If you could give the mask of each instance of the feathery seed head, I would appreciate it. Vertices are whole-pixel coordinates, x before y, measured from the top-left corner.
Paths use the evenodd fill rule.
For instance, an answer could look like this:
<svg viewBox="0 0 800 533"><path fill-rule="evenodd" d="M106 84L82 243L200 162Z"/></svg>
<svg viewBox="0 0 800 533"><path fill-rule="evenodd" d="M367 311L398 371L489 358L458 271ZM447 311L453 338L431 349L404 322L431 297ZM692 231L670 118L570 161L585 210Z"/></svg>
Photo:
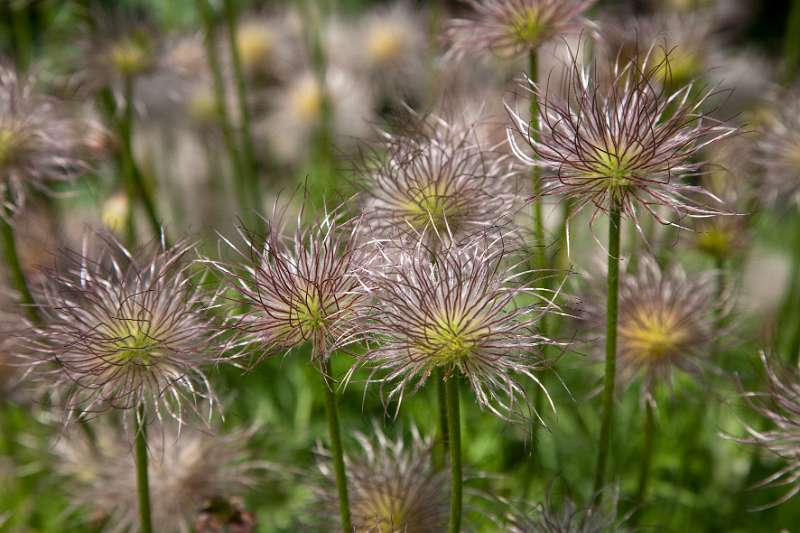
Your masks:
<svg viewBox="0 0 800 533"><path fill-rule="evenodd" d="M290 238L283 233L282 221L269 225L266 243L259 248L243 230L242 235L249 249L245 252L239 251L247 266L243 270L220 264L216 264L240 295L242 302L252 307L238 321L239 327L245 331L249 340L267 348L289 350L307 342L311 342L313 358L317 361L328 356L333 351L358 341L361 335L358 326L360 311L366 303L366 293L362 285L361 272L370 261L371 252L358 243L359 223L357 219L345 221L336 209L307 229L298 228Z"/></svg>
<svg viewBox="0 0 800 533"><path fill-rule="evenodd" d="M480 405L503 417L511 416L520 397L525 397L524 388L517 380L521 376L538 382L534 372L544 364L531 353L549 341L535 332L541 311L533 307L516 307L515 298L522 293L536 293L536 289L520 283L521 275L514 266L506 266L507 252L499 239L488 243L484 240L434 250L420 246L416 249L399 252L396 264L374 273L375 292L379 302L372 311L373 331L380 344L364 355L364 362L373 368L373 375L383 374L378 381L392 388L387 397L401 401L406 388L413 384L414 391L439 367L447 378L454 379L464 375L473 390Z"/></svg>
<svg viewBox="0 0 800 533"><path fill-rule="evenodd" d="M513 182L514 174L506 156L480 148L474 124L463 127L454 126L438 116L424 117L410 116L413 125L397 134L384 133L384 141L364 157L359 169L367 178L366 223L379 237L398 240L401 245L415 245L421 238L428 244L455 242L508 225L514 209L515 198Z"/></svg>
<svg viewBox="0 0 800 533"><path fill-rule="evenodd" d="M447 527L448 505L449 481L446 471L433 468L431 460L431 442L422 439L416 429L412 429L412 438L409 443L401 437L391 441L377 425L371 438L361 433L356 433L356 438L361 447L360 453L346 456L350 505L354 531L360 533L438 532ZM316 494L324 508L331 511L324 516L338 516L338 496L329 487L335 487L333 470L328 451L320 449L318 467L326 482L325 487L317 487Z"/></svg>
<svg viewBox="0 0 800 533"><path fill-rule="evenodd" d="M56 99L36 94L30 83L22 79L10 68L0 65L0 200L7 208L0 210L0 216L8 217L8 211L13 214L25 204L28 186L47 192L49 182L70 181L88 167L81 159L83 145L74 134L80 129L76 121L63 112L64 104Z"/></svg>
<svg viewBox="0 0 800 533"><path fill-rule="evenodd" d="M210 505L235 504L235 500L253 487L268 465L255 460L248 446L253 432L238 429L218 434L178 427L174 421L162 429L162 438L151 439L148 465L153 521L163 531L191 531L191 526L208 514ZM90 510L95 517L106 518L109 531L138 530L138 510L135 467L132 447L123 433L105 421L93 424L94 440L78 428L71 429L56 445L57 471L66 478L74 490L70 491L74 506Z"/></svg>
<svg viewBox="0 0 800 533"><path fill-rule="evenodd" d="M618 356L622 384L627 384L640 373L645 377L645 394L649 399L653 387L660 381L669 381L674 368L698 374L708 357L711 343L715 334L714 325L714 273L690 277L677 265L664 272L651 256L643 256L639 262L636 274L623 274L620 279L618 331ZM584 301L586 320L600 333L605 324L605 282L598 279Z"/></svg>
<svg viewBox="0 0 800 533"><path fill-rule="evenodd" d="M533 505L522 502L506 514L505 518L502 522L503 530L507 533L622 533L629 530L624 525L625 517L619 518L617 508L617 495L599 509L596 505L580 506L568 498L559 506L552 503L549 496L545 502Z"/></svg>
<svg viewBox="0 0 800 533"><path fill-rule="evenodd" d="M668 223L658 211L657 206L664 206L682 215L709 216L718 212L696 202L695 197L716 198L703 188L686 184L681 180L698 174L702 167L695 157L701 149L735 133L736 129L724 125L705 115L700 108L713 93L705 92L695 100L690 100L691 85L670 94L656 78L658 71L668 67L669 58L654 66L651 51L642 59L635 57L628 62L614 64L609 82L601 82L596 68L587 70L580 66L574 56L559 91L527 80L525 87L540 104L539 126L533 130L527 119L507 106L514 123L508 134L515 155L524 164L542 168L545 195L558 194L574 199L577 209L593 204L596 213L617 205L627 217L637 220L639 210L644 209L662 223Z"/></svg>
<svg viewBox="0 0 800 533"><path fill-rule="evenodd" d="M450 45L449 55L457 59L461 59L476 53L490 52L501 57L511 57L535 50L544 43L568 31L587 25L588 21L581 15L594 4L597 0L491 0L480 2L476 0L464 0L474 11L474 16L469 19L455 19L449 22L445 29L445 39Z"/></svg>
<svg viewBox="0 0 800 533"><path fill-rule="evenodd" d="M28 343L32 353L21 360L42 370L36 374L48 387L55 381L68 409L80 416L112 408L132 411L141 406L159 418L165 413L180 420L183 403L195 407L199 397L209 399L209 407L213 407L213 395L202 366L218 362L229 344L221 338L223 330L209 311L215 304L215 295L206 293L202 279L192 273L188 257L193 251L193 245L183 243L167 248L162 243L130 252L112 238L103 238L102 250L96 258L70 251L63 253L62 266L48 273L39 301L43 324Z"/></svg>
<svg viewBox="0 0 800 533"><path fill-rule="evenodd" d="M794 497L800 490L800 400L800 375L797 368L781 368L779 362L771 360L762 352L761 357L768 379L768 390L764 392L749 392L744 394L751 408L759 415L771 423L772 428L764 431L759 427L746 427L749 436L742 438L729 437L739 442L760 447L770 452L785 462L784 466L758 484L759 487L778 486L787 486L791 489L776 501L755 511L781 504Z"/></svg>

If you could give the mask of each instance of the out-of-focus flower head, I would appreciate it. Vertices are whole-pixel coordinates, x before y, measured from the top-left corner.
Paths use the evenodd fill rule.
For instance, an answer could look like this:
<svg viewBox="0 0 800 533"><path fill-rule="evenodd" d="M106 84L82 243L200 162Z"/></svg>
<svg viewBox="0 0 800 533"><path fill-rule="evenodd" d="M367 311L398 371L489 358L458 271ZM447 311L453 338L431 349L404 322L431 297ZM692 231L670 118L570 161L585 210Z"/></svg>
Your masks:
<svg viewBox="0 0 800 533"><path fill-rule="evenodd" d="M617 14L609 14L600 23L600 42L604 49L605 55L612 60L616 57L620 57L624 60L638 59L660 67L654 73L656 79L673 87L681 87L706 74L710 64L710 57L715 52L714 29L713 20L709 12L675 13L657 13L647 17L622 17ZM639 52L652 47L648 58Z"/></svg>
<svg viewBox="0 0 800 533"><path fill-rule="evenodd" d="M290 12L267 16L263 15L249 16L238 24L235 40L244 73L253 82L266 83L285 78L290 71L302 59L302 35L305 30L299 23L296 12Z"/></svg>
<svg viewBox="0 0 800 533"><path fill-rule="evenodd" d="M570 499L566 499L560 506L553 503L549 495L545 502L534 505L524 502L514 504L502 520L498 520L498 525L507 533L622 533L629 530L624 525L626 517L619 517L617 510L618 495L611 499L600 508L596 505L581 506Z"/></svg>
<svg viewBox="0 0 800 533"><path fill-rule="evenodd" d="M767 116L757 144L758 150L757 159L763 170L763 179L761 195L767 204L784 206L788 204L795 205L800 201L800 105L796 98L797 90L772 95L774 111Z"/></svg>
<svg viewBox="0 0 800 533"><path fill-rule="evenodd" d="M24 205L29 187L48 192L50 182L69 182L88 168L82 158L85 147L81 138L75 135L79 128L76 120L65 113L65 104L56 99L37 94L29 82L21 79L12 68L0 65L0 196L4 207L0 216L8 219Z"/></svg>
<svg viewBox="0 0 800 533"><path fill-rule="evenodd" d="M595 209L592 218L614 206L637 224L639 213L642 209L664 224L671 224L659 211L661 206L680 216L711 216L719 213L700 199L716 202L716 198L703 188L686 183L685 178L697 175L703 167L696 156L704 147L734 134L738 130L704 114L702 107L713 92L708 90L690 98L691 84L671 93L659 80L660 72L670 70L668 57L657 63L652 62L652 48L643 59L636 57L627 62L613 64L606 83L597 66L591 69L582 68L575 59L558 89L528 80L524 85L540 103L539 127L533 129L523 115L508 107L514 125L509 130L509 139L518 158L524 164L541 168L545 195L559 194L574 200L575 212L591 204Z"/></svg>
<svg viewBox="0 0 800 533"><path fill-rule="evenodd" d="M351 149L358 140L369 136L375 111L374 96L362 79L358 79L344 70L331 66L326 70L325 82L321 83L319 78L312 70L302 70L285 85L272 91L269 100L270 110L264 119L257 126L257 131L267 139L271 147L271 152L283 162L298 163L308 156L314 135L326 120L338 149L345 150Z"/></svg>
<svg viewBox="0 0 800 533"><path fill-rule="evenodd" d="M165 414L182 421L186 406L197 411L199 399L207 400L209 409L214 406L214 397L203 367L220 361L229 343L222 338L223 329L209 311L216 306L216 295L207 290L202 277L194 273L192 263L187 260L195 248L184 242L168 248L161 241L131 252L111 237L102 237L98 254L88 254L86 241L82 252L64 250L58 266L48 272L37 301L42 320L42 326L32 326L25 345L32 352L20 354L20 363L67 408L70 415L87 416L110 409L121 409L131 413L142 407L145 416L161 417Z"/></svg>
<svg viewBox="0 0 800 533"><path fill-rule="evenodd" d="M411 9L407 2L401 1L388 6L376 8L355 22L344 22L334 18L328 26L326 38L329 61L346 69L368 76L390 97L419 92L426 78L425 65L428 49L424 15Z"/></svg>
<svg viewBox="0 0 800 533"><path fill-rule="evenodd" d="M239 429L214 433L178 427L177 423L172 422L161 429L162 437L151 440L148 465L153 523L157 524L159 530L189 532L196 523L209 523L208 516L214 509L233 508L239 504L237 499L253 488L269 465L255 460L248 446L253 432ZM55 444L56 472L66 478L74 508L80 508L89 513L89 520L107 523L106 530L116 532L138 530L139 521L136 473L132 447L122 431L104 420L93 425L92 437L80 428L72 428ZM237 516L246 521L249 515L242 509ZM238 525L234 520L229 526Z"/></svg>
<svg viewBox="0 0 800 533"><path fill-rule="evenodd" d="M348 475L349 502L354 531L358 533L378 532L387 533L413 532L436 533L446 529L449 509L449 480L446 471L432 466L430 441L421 438L416 428L412 428L412 437L410 442L400 437L393 441L376 425L374 433L369 436L356 432L355 437L361 447L358 454L350 453L345 458ZM334 472L329 452L321 447L318 452L318 467L325 483L314 489L321 508L320 513L327 521L332 516L338 516L338 496L335 490Z"/></svg>
<svg viewBox="0 0 800 533"><path fill-rule="evenodd" d="M436 115L421 117L411 114L404 125L399 119L396 133L383 132L383 141L363 155L358 165L358 173L365 175L367 191L365 210L366 224L378 238L401 245L412 246L422 240L429 246L466 240L483 233L508 231L516 207L515 176L509 157L480 146L476 130L477 122L463 126L455 125Z"/></svg>
<svg viewBox="0 0 800 533"><path fill-rule="evenodd" d="M757 485L761 487L789 487L789 491L776 501L758 510L782 504L795 496L800 490L800 400L800 378L797 368L781 368L779 362L773 361L762 353L761 358L765 368L768 380L768 389L764 392L746 392L745 396L751 408L764 419L770 423L771 428L763 431L760 426L754 427L746 426L748 436L741 438L729 437L739 442L754 445L768 451L784 461L785 465Z"/></svg>
<svg viewBox="0 0 800 533"><path fill-rule="evenodd" d="M284 231L285 218L283 213L277 214L269 224L263 246L259 237L240 230L247 247L242 251L228 241L244 266L213 263L228 279L230 284L239 294L240 303L251 306L238 320L238 328L245 332L246 342L256 343L262 353L274 350L292 350L310 341L314 361L319 362L336 350L358 341L362 336L360 310L368 303L363 284L363 271L371 260L372 252L359 244L359 219L345 220L339 210L334 210L304 230L301 223L302 211L298 218L298 226L292 236Z"/></svg>
<svg viewBox="0 0 800 533"><path fill-rule="evenodd" d="M652 401L652 390L659 383L670 383L672 374L676 369L698 375L708 363L712 353L711 342L719 333L715 328L715 307L723 305L715 293L714 272L690 276L677 264L664 271L652 257L646 255L640 258L636 273L630 274L625 273L620 276L618 327L618 361L621 386L626 386L641 374L644 380L643 393L647 401ZM590 290L582 302L583 317L595 332L603 333L605 325L605 279L594 278Z"/></svg>
<svg viewBox="0 0 800 533"><path fill-rule="evenodd" d="M589 22L582 16L597 0L489 0L481 2L474 0L464 0L474 11L473 17L466 19L454 19L448 22L445 29L445 39L450 45L448 55L459 60L477 54L492 53L497 56L507 58L530 52L536 49L542 44L568 31L586 26Z"/></svg>
<svg viewBox="0 0 800 533"><path fill-rule="evenodd" d="M437 368L441 370L445 379L467 379L480 406L503 418L510 418L529 407L525 401L527 388L519 380L526 377L540 385L536 372L548 364L535 354L542 346L553 342L538 334L536 327L543 313L540 306L519 304L517 297L524 294L535 295L549 303L551 297L524 283L525 275L506 263L509 253L504 247L501 236L491 240L480 238L456 246L431 248L421 246L398 253L392 265L374 269L373 276L377 301L370 313L376 345L363 356L363 363L372 368L372 379L388 390L387 399L398 401L398 409L406 392L418 390Z"/></svg>

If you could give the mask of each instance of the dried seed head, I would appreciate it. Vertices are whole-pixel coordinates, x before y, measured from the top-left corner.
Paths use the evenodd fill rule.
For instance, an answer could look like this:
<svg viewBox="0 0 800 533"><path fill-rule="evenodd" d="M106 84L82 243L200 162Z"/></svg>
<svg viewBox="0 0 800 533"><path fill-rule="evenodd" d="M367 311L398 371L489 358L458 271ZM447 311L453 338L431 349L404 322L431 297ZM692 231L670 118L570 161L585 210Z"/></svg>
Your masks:
<svg viewBox="0 0 800 533"><path fill-rule="evenodd" d="M566 499L561 505L556 505L550 501L549 494L546 502L535 505L531 505L526 502L521 502L505 515L505 519L500 521L504 532L511 533L621 533L629 530L624 525L625 517L618 517L617 508L618 497L615 493L615 497L600 508L593 504L586 506L580 506L570 499Z"/></svg>
<svg viewBox="0 0 800 533"><path fill-rule="evenodd" d="M718 305L714 287L714 272L689 277L678 264L663 272L651 256L640 257L637 273L621 275L619 292L618 343L618 357L622 384L626 385L641 373L645 381L644 392L647 399L651 399L652 388L659 382L669 382L674 368L695 374L700 372L709 359L711 342L716 334L714 306ZM605 330L605 280L596 279L591 292L584 298L584 317L599 333Z"/></svg>
<svg viewBox="0 0 800 533"><path fill-rule="evenodd" d="M476 0L464 0L474 11L474 16L469 19L455 19L449 22L445 29L445 39L450 45L449 55L458 59L489 52L501 57L512 57L536 50L541 44L566 32L589 24L581 15L594 4L597 0L491 0L480 2Z"/></svg>
<svg viewBox="0 0 800 533"><path fill-rule="evenodd" d="M230 285L238 291L242 303L251 307L238 320L238 325L246 334L247 340L259 346L262 353L276 349L288 351L310 341L315 361L328 357L331 352L358 341L362 334L358 317L367 301L360 274L370 261L370 252L358 242L359 220L344 221L335 210L307 229L298 228L291 237L284 234L281 221L269 225L266 241L263 247L254 243L255 237L241 231L248 250L237 251L246 266L239 268L218 263L216 265L230 281Z"/></svg>
<svg viewBox="0 0 800 533"><path fill-rule="evenodd" d="M162 531L189 531L198 518L207 514L210 505L235 504L235 498L243 495L254 486L267 468L266 464L255 460L248 446L253 431L233 430L227 433L218 434L178 427L174 422L162 429L160 438L150 439L148 464L153 523ZM124 433L104 420L93 424L93 439L79 428L72 428L55 446L58 473L66 477L73 490L69 491L75 507L87 510L97 519L106 519L109 531L138 530L138 512L136 471L132 448Z"/></svg>
<svg viewBox="0 0 800 533"><path fill-rule="evenodd" d="M0 210L0 216L7 218L24 205L29 186L47 193L49 182L70 181L87 168L81 157L84 146L75 134L80 130L78 124L64 113L64 104L56 99L36 94L30 83L22 79L10 68L0 65L0 193L5 209Z"/></svg>
<svg viewBox="0 0 800 533"><path fill-rule="evenodd" d="M643 209L662 223L671 223L658 212L658 207L663 206L680 215L709 216L719 212L697 202L696 196L717 199L702 188L684 183L683 179L698 174L702 168L696 157L701 149L734 133L736 129L722 124L704 114L700 108L713 93L706 91L690 100L691 85L670 94L658 78L660 72L669 68L669 59L653 64L651 51L642 59L635 57L628 62L614 64L608 83L601 83L596 67L588 72L574 58L558 92L529 80L524 85L540 103L539 126L533 129L527 119L508 107L515 125L509 132L509 139L518 158L523 164L543 168L544 195L560 194L575 201L576 211L590 204L595 207L595 216L616 204L627 217L637 221L639 209Z"/></svg>
<svg viewBox="0 0 800 533"><path fill-rule="evenodd" d="M800 375L797 368L782 368L777 360L772 361L762 352L761 357L768 379L768 390L764 392L754 392L744 393L752 410L772 424L772 428L765 431L758 427L746 427L749 436L742 438L729 437L739 442L758 446L770 452L785 462L785 466L759 483L758 487L783 486L790 487L789 492L771 504L753 511L779 505L794 497L800 490L800 400Z"/></svg>
<svg viewBox="0 0 800 533"><path fill-rule="evenodd" d="M347 455L345 459L348 475L349 501L353 526L356 533L438 532L445 529L448 521L449 481L446 471L432 467L430 442L422 439L416 429L412 429L412 439L408 443L401 437L396 440L390 440L377 425L371 437L357 432L355 436L361 447L360 453ZM315 490L327 521L332 516L338 516L338 497L335 491L335 477L330 455L325 449L319 449L318 467L326 483Z"/></svg>
<svg viewBox="0 0 800 533"><path fill-rule="evenodd" d="M800 199L800 106L794 93L785 93L773 97L775 111L767 119L758 142L758 152L757 159L763 169L762 195L768 204L783 206L787 204L796 205Z"/></svg>
<svg viewBox="0 0 800 533"><path fill-rule="evenodd" d="M422 239L429 247L438 243L458 242L492 230L507 229L515 207L514 176L508 157L480 148L474 123L465 127L454 126L438 116L420 117L413 115L407 118L411 124L398 134L384 133L384 141L364 157L358 168L367 178L368 193L365 209L366 223L378 238L397 241L400 245L414 245Z"/></svg>
<svg viewBox="0 0 800 533"><path fill-rule="evenodd" d="M157 243L132 253L112 238L103 238L102 249L96 258L68 250L63 253L62 266L49 272L38 301L43 320L27 343L33 354L21 356L21 364L38 368L36 374L48 388L55 384L69 411L84 416L111 408L132 411L140 406L160 418L164 412L179 420L185 403L196 409L197 398L206 398L213 407L213 394L202 367L219 361L228 344L221 337L222 329L209 311L215 304L215 295L206 293L202 279L193 273L187 259L194 248L185 242L169 248Z"/></svg>
<svg viewBox="0 0 800 533"><path fill-rule="evenodd" d="M500 242L477 241L436 251L422 247L400 253L396 264L382 271L375 270L374 275L378 302L370 312L374 321L373 332L380 343L363 357L364 362L373 367L373 375L381 374L380 382L391 387L387 398L401 402L405 389L413 384L414 390L420 387L435 369L441 369L447 379L467 378L479 404L501 417L508 417L514 412L520 399L525 397L525 387L517 381L520 376L539 382L534 373L544 363L533 354L540 346L550 342L535 331L542 312L535 306L519 306L517 297L523 293L536 294L537 290L521 282L522 276L514 266L506 266L507 253ZM543 299L550 295L540 294Z"/></svg>

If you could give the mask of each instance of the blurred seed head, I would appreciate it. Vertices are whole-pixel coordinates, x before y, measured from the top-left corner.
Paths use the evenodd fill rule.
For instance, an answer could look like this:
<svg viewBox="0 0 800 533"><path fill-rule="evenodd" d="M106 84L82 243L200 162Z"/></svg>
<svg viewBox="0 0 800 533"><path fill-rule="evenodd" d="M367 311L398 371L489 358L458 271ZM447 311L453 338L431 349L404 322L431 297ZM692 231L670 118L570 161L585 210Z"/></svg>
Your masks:
<svg viewBox="0 0 800 533"><path fill-rule="evenodd" d="M536 326L544 312L538 306L520 304L518 296L527 295L548 300L550 296L523 282L525 275L517 271L516 266L506 264L509 255L500 238L494 241L476 238L473 242L436 250L421 246L399 253L391 266L373 271L375 291L378 302L369 312L373 322L372 331L378 343L363 356L363 362L373 369L373 379L389 389L387 399L400 402L409 387L413 393L429 378L435 369L442 369L445 379L466 378L480 406L503 418L509 418L528 407L526 400L526 386L520 383L519 378L528 378L539 384L536 372L546 364L535 354L542 346L552 342L538 334Z"/></svg>
<svg viewBox="0 0 800 533"><path fill-rule="evenodd" d="M771 425L770 429L762 430L760 424L756 427L746 426L747 436L742 438L728 437L739 442L760 447L776 456L786 464L780 469L759 483L756 487L788 487L789 491L775 502L755 510L760 510L779 505L793 498L800 490L800 402L800 377L797 368L784 368L777 359L762 353L761 358L765 368L769 386L765 392L748 392L744 394L751 409Z"/></svg>
<svg viewBox="0 0 800 533"><path fill-rule="evenodd" d="M429 246L465 240L482 233L508 231L516 208L515 175L508 157L480 146L476 130L477 122L463 126L455 125L438 116L420 117L412 114L397 133L383 133L383 140L363 155L357 169L366 179L367 192L365 210L366 224L378 237L411 247L422 240Z"/></svg>
<svg viewBox="0 0 800 533"><path fill-rule="evenodd" d="M190 532L195 524L214 525L209 515L215 509L240 507L240 521L246 521L248 516L237 499L252 489L263 475L267 465L255 459L248 447L253 432L239 429L213 434L178 426L174 422L161 429L161 437L149 439L149 458L148 465L153 523L162 531ZM121 531L138 530L139 521L135 464L132 446L119 429L104 420L92 424L92 437L78 427L71 428L55 445L57 474L66 477L74 507L84 509L92 522L106 523L105 531ZM204 531L215 531L207 527Z"/></svg>
<svg viewBox="0 0 800 533"><path fill-rule="evenodd" d="M222 338L223 328L209 311L216 306L216 295L208 291L189 259L194 247L184 242L169 248L159 242L132 252L111 237L101 237L99 253L64 251L56 268L47 272L47 278L37 299L43 320L27 338L26 344L31 353L21 355L19 364L30 371L49 392L52 388L71 414L86 416L114 408L131 412L140 407L145 408L147 416L169 416L182 420L185 406L196 411L199 399L206 399L213 408L214 397L203 367L220 361L229 343Z"/></svg>
<svg viewBox="0 0 800 533"><path fill-rule="evenodd" d="M239 250L231 243L244 267L215 263L239 295L241 302L251 308L237 320L239 328L245 332L247 341L255 343L260 351L289 350L310 342L312 347L312 357L317 362L329 356L331 352L356 342L361 338L360 311L367 303L367 295L362 284L363 270L371 260L371 252L360 244L358 236L359 219L344 220L339 211L332 211L306 229L302 229L298 216L298 228L292 236L285 233L283 214L278 214L269 225L263 246L255 243L262 242L261 237L241 231L247 249Z"/></svg>
<svg viewBox="0 0 800 533"><path fill-rule="evenodd" d="M773 112L764 117L764 123L761 129L761 134L757 142L758 152L756 158L763 170L762 197L768 204L784 207L788 204L795 205L800 201L800 105L797 100L795 91L772 94Z"/></svg>
<svg viewBox="0 0 800 533"><path fill-rule="evenodd" d="M499 521L505 533L622 533L629 530L624 523L626 517L619 517L617 511L618 494L601 507L592 504L584 506L579 505L570 499L566 499L560 506L552 502L549 494L545 502L534 505L524 502L518 503L512 507L503 520Z"/></svg>
<svg viewBox="0 0 800 533"><path fill-rule="evenodd" d="M87 169L87 164L81 159L83 146L75 134L80 128L75 119L65 113L66 104L54 98L37 94L29 81L21 79L15 71L8 67L0 65L0 177L0 194L5 207L0 214L5 219L24 206L29 187L48 193L50 183L70 181Z"/></svg>
<svg viewBox="0 0 800 533"><path fill-rule="evenodd" d="M715 329L715 309L720 309L723 304L715 293L714 272L690 276L677 264L664 271L651 256L645 255L639 258L637 270L634 274L623 273L620 277L619 295L618 340L618 362L621 385L626 385L641 374L644 380L643 391L646 399L652 400L652 389L660 382L670 383L672 372L676 369L698 375L711 357L711 342L720 332ZM592 288L583 300L584 318L600 335L604 331L606 311L606 279L593 279Z"/></svg>
<svg viewBox="0 0 800 533"><path fill-rule="evenodd" d="M470 19L454 19L448 22L444 30L445 40L451 45L447 55L459 59L489 52L497 56L507 58L534 51L542 44L568 31L586 26L589 22L582 16L597 0L491 0L480 2L476 0L463 0L475 11Z"/></svg>
<svg viewBox="0 0 800 533"><path fill-rule="evenodd" d="M714 92L704 91L695 96L691 85L670 93L658 80L659 72L670 70L668 55L659 63L652 62L653 48L643 58L635 57L628 62L613 64L607 83L596 66L590 70L582 67L574 59L558 90L528 80L523 86L540 102L539 126L535 128L519 113L508 107L514 126L509 131L509 139L516 155L523 164L542 168L545 195L559 194L574 200L575 211L590 205L594 206L593 222L599 212L606 211L615 203L624 215L637 223L640 210L649 213L663 224L671 223L658 212L661 206L681 216L711 216L719 212L706 204L719 201L703 188L687 184L684 179L698 174L702 167L696 156L705 147L731 135L738 131L704 114L701 107Z"/></svg>
<svg viewBox="0 0 800 533"><path fill-rule="evenodd" d="M436 469L432 466L430 441L421 438L416 428L412 428L412 438L408 440L399 437L395 440L389 439L377 424L372 436L356 432L355 437L361 448L357 453L350 453L345 458L348 475L349 500L354 532L359 533L439 532L446 529L449 513L449 480L446 470ZM329 524L331 517L338 516L338 495L335 490L335 476L331 457L327 450L320 448L318 452L318 467L324 482L315 488L315 492L325 524Z"/></svg>

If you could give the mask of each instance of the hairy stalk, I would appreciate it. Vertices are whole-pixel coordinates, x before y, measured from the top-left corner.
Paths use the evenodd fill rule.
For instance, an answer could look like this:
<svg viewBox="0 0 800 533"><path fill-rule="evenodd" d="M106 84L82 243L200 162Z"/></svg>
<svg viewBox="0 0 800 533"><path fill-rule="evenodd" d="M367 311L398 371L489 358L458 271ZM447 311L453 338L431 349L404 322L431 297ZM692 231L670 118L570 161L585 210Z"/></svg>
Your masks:
<svg viewBox="0 0 800 533"><path fill-rule="evenodd" d="M148 457L146 427L144 407L140 407L136 417L135 438L136 469L140 524L141 533L153 533L151 514L149 482L148 473Z"/></svg>
<svg viewBox="0 0 800 533"><path fill-rule="evenodd" d="M634 504L638 507L636 514L637 519L641 514L641 506L645 503L651 470L652 463L655 427L654 420L654 410L651 400L645 400L645 415L644 438L643 448L641 460L641 467L637 493Z"/></svg>
<svg viewBox="0 0 800 533"><path fill-rule="evenodd" d="M787 22L784 45L784 85L791 85L797 74L800 67L800 0L793 0L791 6Z"/></svg>
<svg viewBox="0 0 800 533"><path fill-rule="evenodd" d="M5 211L4 216L0 217L0 235L2 238L2 247L4 259L8 270L9 283L16 292L27 314L29 319L35 323L38 323L40 319L27 279L18 255L15 233L13 226L8 222L13 215L7 207L2 207Z"/></svg>
<svg viewBox="0 0 800 533"><path fill-rule="evenodd" d="M163 231L163 225L157 211L155 200L135 160L132 141L134 117L134 108L133 104L134 92L134 79L128 75L124 81L124 109L118 125L122 148L124 169L124 173L130 185L130 191L134 191L144 208L153 233L157 239Z"/></svg>
<svg viewBox="0 0 800 533"><path fill-rule="evenodd" d="M458 376L454 375L445 381L446 394L450 457L451 481L450 510L449 533L458 533L461 528L462 498L462 459L460 425L459 390Z"/></svg>
<svg viewBox="0 0 800 533"><path fill-rule="evenodd" d="M437 468L443 468L446 463L447 450L449 449L449 435L447 408L447 396L445 384L443 378L443 373L440 369L436 369L435 375L437 386L437 392L439 412L439 427L438 449L437 453L433 455L434 465Z"/></svg>
<svg viewBox="0 0 800 533"><path fill-rule="evenodd" d="M332 376L332 368L330 358L327 358L322 365L321 375L325 392L326 408L331 444L331 450L336 480L342 528L345 533L353 531L349 505L348 490L343 449L341 439L340 424L338 416L336 386Z"/></svg>
<svg viewBox="0 0 800 533"><path fill-rule="evenodd" d="M251 208L253 199L248 192L248 184L247 173L238 147L235 133L227 107L226 89L219 57L215 19L213 11L208 0L195 0L195 6L201 17L204 28L206 55L208 63L212 76L215 105L219 118L219 124L225 146L233 167L236 191L240 207L244 211L243 217L251 228L256 222L257 218Z"/></svg>
<svg viewBox="0 0 800 533"><path fill-rule="evenodd" d="M613 421L616 363L618 304L621 211L618 203L612 196L612 203L609 214L609 222L607 308L605 369L602 418L594 485L594 492L597 496L598 500L602 498L602 489L605 483L606 475L606 467L609 450Z"/></svg>
<svg viewBox="0 0 800 533"><path fill-rule="evenodd" d="M242 166L248 180L256 209L261 208L260 201L261 195L257 164L252 134L251 117L249 106L246 81L241 62L240 52L236 41L237 29L237 9L235 0L224 0L224 9L232 64L239 112Z"/></svg>

